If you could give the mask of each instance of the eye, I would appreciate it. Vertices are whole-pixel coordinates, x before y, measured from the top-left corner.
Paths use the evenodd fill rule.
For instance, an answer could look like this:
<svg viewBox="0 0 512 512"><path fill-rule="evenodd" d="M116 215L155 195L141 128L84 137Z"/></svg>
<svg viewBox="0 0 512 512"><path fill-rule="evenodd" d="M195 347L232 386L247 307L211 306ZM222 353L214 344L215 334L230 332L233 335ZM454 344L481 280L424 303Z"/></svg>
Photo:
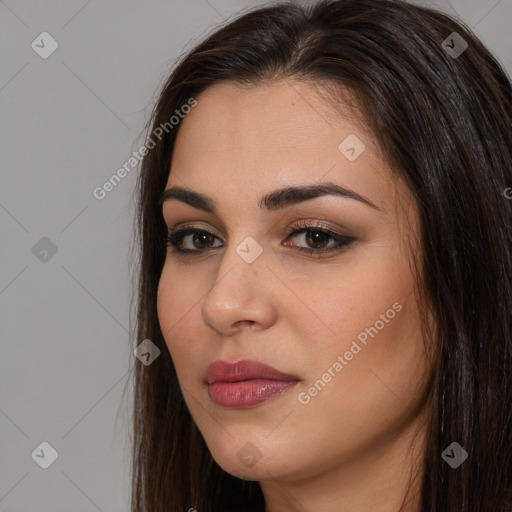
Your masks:
<svg viewBox="0 0 512 512"><path fill-rule="evenodd" d="M302 222L292 226L292 231L287 235L286 240L283 244L286 247L291 247L300 252L304 252L313 255L326 253L334 251L340 251L354 241L354 238L338 233L323 225L314 224ZM169 231L165 239L167 247L172 247L176 253L183 255L199 254L222 245L213 245L216 240L221 241L218 237L211 232L201 229L188 227ZM292 244L286 241L292 238L301 238L306 247ZM335 241L329 248L329 240Z"/></svg>
<svg viewBox="0 0 512 512"><path fill-rule="evenodd" d="M171 246L174 247L175 251L182 254L197 252L202 252L206 249L213 248L209 245L214 239L219 238L207 231L193 228L184 228L170 231L169 232L166 237L167 246ZM192 237L189 241L192 245L192 247L184 248L184 240L190 237Z"/></svg>
<svg viewBox="0 0 512 512"><path fill-rule="evenodd" d="M326 226L322 225L314 224L303 221L291 227L295 229L289 235L287 239L298 237L307 247L295 246L291 245L301 252L305 252L311 254L319 254L328 253L334 251L340 251L346 247L356 239L336 232ZM329 248L329 240L334 241ZM291 244L285 243L285 247Z"/></svg>

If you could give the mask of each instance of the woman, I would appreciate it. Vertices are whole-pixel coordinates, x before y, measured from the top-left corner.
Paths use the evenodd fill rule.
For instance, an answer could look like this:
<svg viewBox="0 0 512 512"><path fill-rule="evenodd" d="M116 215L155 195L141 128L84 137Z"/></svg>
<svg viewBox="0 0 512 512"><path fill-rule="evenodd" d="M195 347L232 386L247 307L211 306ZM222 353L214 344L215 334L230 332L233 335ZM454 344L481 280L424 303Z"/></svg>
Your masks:
<svg viewBox="0 0 512 512"><path fill-rule="evenodd" d="M132 511L335 511L502 512L512 510L512 290L512 208L505 192L512 184L512 89L508 76L473 33L443 13L393 0L338 0L302 7L289 3L252 11L216 31L181 60L163 88L149 127L148 144L138 184L138 223L141 251L137 340L149 339L161 352L151 365L136 365Z"/></svg>

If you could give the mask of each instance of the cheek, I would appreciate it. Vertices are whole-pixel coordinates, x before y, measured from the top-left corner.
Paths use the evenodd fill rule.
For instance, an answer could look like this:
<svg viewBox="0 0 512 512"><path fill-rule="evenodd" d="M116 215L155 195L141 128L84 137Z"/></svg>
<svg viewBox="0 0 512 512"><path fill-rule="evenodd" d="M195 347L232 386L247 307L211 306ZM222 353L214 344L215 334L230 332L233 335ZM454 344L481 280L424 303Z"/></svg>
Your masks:
<svg viewBox="0 0 512 512"><path fill-rule="evenodd" d="M192 366L194 354L197 350L197 344L200 339L199 332L194 332L194 326L198 325L196 308L200 307L201 298L204 294L204 289L198 287L198 279L192 279L184 283L180 277L180 273L175 269L171 270L169 265L165 265L159 283L157 295L157 312L160 326L164 339L175 365L178 375L187 376L186 368Z"/></svg>
<svg viewBox="0 0 512 512"><path fill-rule="evenodd" d="M301 310L293 313L302 332L312 332L312 325L319 326L315 339L323 344L322 351L315 352L314 357L320 360L324 354L332 357L332 352L341 353L350 349L351 342L359 336L364 343L365 336L370 340L370 336L365 329L369 329L377 323L377 331L390 334L408 313L396 311L413 297L413 281L411 273L405 262L397 258L396 251L386 249L379 252L377 257L362 257L356 256L343 267L316 276L314 284L310 280L296 285L295 289L308 290L302 294L302 299L309 307L311 314L306 314ZM411 304L406 310L414 313L415 305Z"/></svg>
<svg viewBox="0 0 512 512"><path fill-rule="evenodd" d="M388 323L377 323L381 311L385 314L391 304L385 303L385 308L375 307L375 314L370 314L363 320L351 321L353 335L339 335L336 343L320 346L311 353L308 377L301 389L305 394L296 397L296 421L302 425L302 444L314 446L315 457L325 458L327 465L342 454L348 457L365 451L402 432L417 414L423 403L430 366L424 355L415 304L405 298L399 301L402 308ZM365 333L366 344L359 341L357 335ZM328 443L321 441L317 433L320 428L323 439L329 439ZM319 351L323 352L318 356L313 353Z"/></svg>
<svg viewBox="0 0 512 512"><path fill-rule="evenodd" d="M414 294L414 279L406 259L397 257L396 250L381 251L379 259L362 261L351 271L325 281L321 292L309 296L314 310L328 328L323 329L324 337L305 336L301 338L306 345L312 337L317 342L303 348L308 352L307 387L312 390L311 404L316 401L318 415L327 410L340 421L347 422L346 411L358 411L364 417L377 417L385 413L387 408L414 402L421 394L429 374L429 364L425 355L418 308ZM298 331L315 334L305 319L298 316Z"/></svg>
<svg viewBox="0 0 512 512"><path fill-rule="evenodd" d="M344 324L350 327L345 334L341 334L336 344L331 344L328 350L329 360L324 359L323 366L328 369L341 355L343 368L337 374L331 396L324 397L332 405L324 404L342 423L347 421L345 411L359 411L363 418L374 420L386 417L391 421L394 414L402 414L405 408L412 406L421 398L431 368L424 352L424 344L417 305L412 294L398 291L385 299L381 297L355 319ZM334 407L334 403L346 406Z"/></svg>

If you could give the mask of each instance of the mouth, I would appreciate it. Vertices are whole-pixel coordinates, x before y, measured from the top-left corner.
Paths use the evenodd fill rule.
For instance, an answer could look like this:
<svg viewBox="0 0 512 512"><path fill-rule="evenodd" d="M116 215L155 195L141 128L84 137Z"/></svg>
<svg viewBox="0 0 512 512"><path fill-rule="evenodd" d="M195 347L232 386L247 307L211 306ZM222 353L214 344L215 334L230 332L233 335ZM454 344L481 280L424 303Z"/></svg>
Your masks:
<svg viewBox="0 0 512 512"><path fill-rule="evenodd" d="M206 372L205 381L208 386L208 393L211 400L216 404L222 407L232 409L241 409L254 407L272 398L283 394L298 383L299 379L294 375L283 373L272 367L255 361L243 360L233 363L222 361L216 361L209 366Z"/></svg>

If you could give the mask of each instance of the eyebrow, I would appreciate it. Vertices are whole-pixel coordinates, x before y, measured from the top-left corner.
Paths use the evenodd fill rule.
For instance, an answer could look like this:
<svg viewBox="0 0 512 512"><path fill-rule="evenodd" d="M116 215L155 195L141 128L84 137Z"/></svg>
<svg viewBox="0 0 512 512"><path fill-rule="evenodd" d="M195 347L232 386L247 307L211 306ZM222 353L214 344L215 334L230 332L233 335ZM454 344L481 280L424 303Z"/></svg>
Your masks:
<svg viewBox="0 0 512 512"><path fill-rule="evenodd" d="M262 210L271 211L275 211L286 207L292 205L326 195L333 195L356 200L380 211L378 207L367 198L349 189L340 186L331 182L325 182L316 185L296 186L287 187L275 190L261 198L258 205ZM177 200L187 204L193 207L207 212L213 214L217 213L217 207L215 202L212 198L208 196L190 189L177 186L173 186L162 193L158 203L161 205L170 200Z"/></svg>

